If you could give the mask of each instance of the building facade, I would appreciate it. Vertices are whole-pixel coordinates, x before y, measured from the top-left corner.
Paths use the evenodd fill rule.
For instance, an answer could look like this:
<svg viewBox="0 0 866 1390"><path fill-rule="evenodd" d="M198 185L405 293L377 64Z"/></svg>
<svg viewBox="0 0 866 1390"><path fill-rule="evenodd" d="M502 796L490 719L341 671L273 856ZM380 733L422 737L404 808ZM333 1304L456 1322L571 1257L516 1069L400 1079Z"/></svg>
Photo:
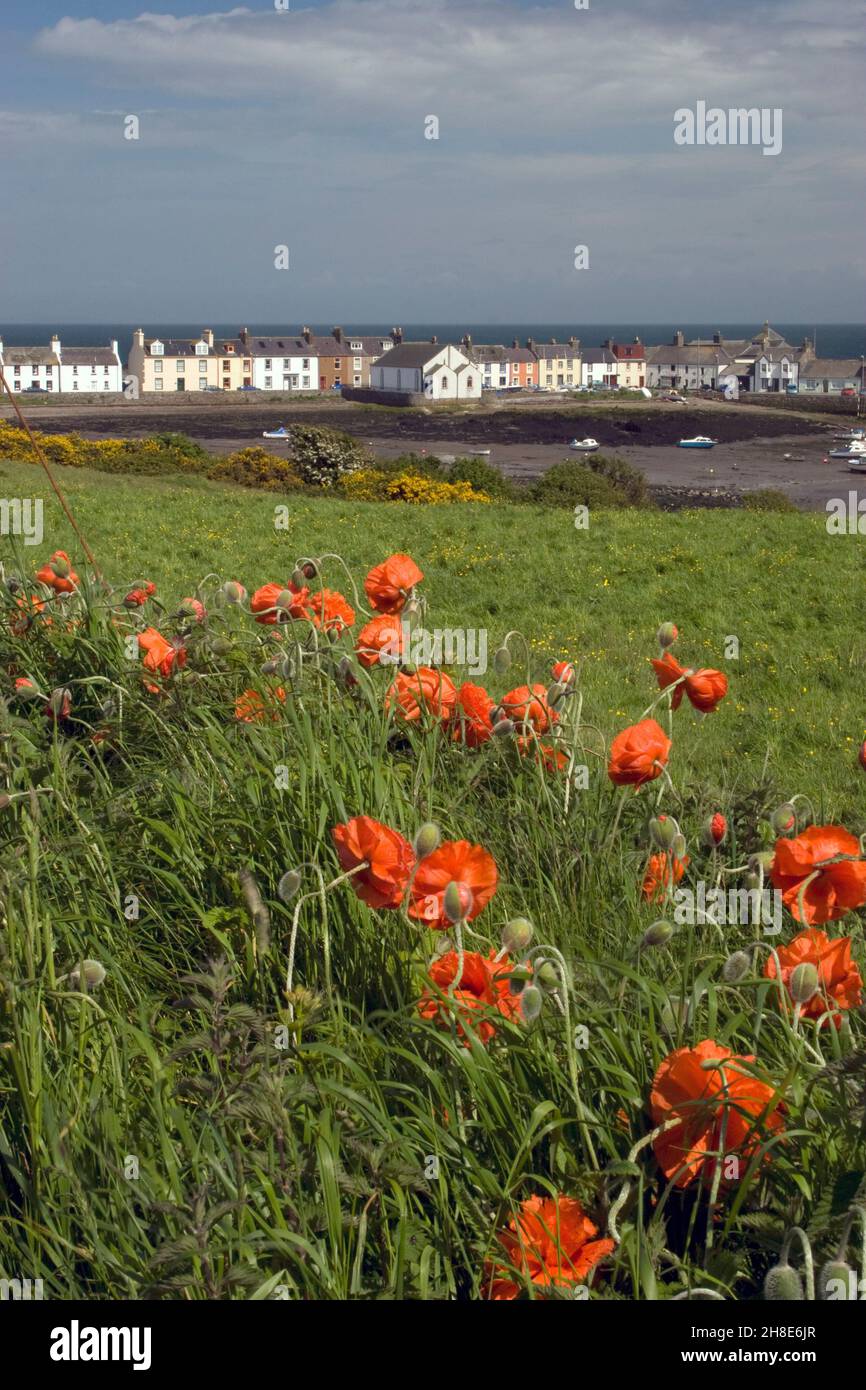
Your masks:
<svg viewBox="0 0 866 1390"><path fill-rule="evenodd" d="M480 368L455 346L431 343L404 343L391 349L371 367L371 389L389 393L420 394L431 400L480 400L482 389Z"/></svg>
<svg viewBox="0 0 866 1390"><path fill-rule="evenodd" d="M572 389L581 384L581 349L579 339L572 337L565 343L558 343L554 340L547 344L541 344L530 338L526 345L536 358L537 364L537 384L543 390Z"/></svg>
<svg viewBox="0 0 866 1390"><path fill-rule="evenodd" d="M143 330L137 329L134 333L128 361L128 372L140 393L155 392L159 393L229 391L252 387L252 359L240 337L232 339L215 339L212 329L204 329L199 339L179 340L167 338L145 339Z"/></svg>
<svg viewBox="0 0 866 1390"><path fill-rule="evenodd" d="M123 388L123 370L116 339L104 347L64 347L57 335L53 335L47 347L5 347L0 339L0 362L12 390L17 392L34 389L57 393L120 393Z"/></svg>

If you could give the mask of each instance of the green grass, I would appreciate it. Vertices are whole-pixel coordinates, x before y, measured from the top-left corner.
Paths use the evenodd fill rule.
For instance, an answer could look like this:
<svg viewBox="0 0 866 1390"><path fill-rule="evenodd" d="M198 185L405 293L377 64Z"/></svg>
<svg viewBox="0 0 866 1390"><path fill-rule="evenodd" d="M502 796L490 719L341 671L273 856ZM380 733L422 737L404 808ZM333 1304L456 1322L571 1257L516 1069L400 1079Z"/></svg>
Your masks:
<svg viewBox="0 0 866 1390"><path fill-rule="evenodd" d="M525 1198L555 1191L577 1198L615 1247L593 1277L592 1298L657 1300L707 1286L723 1299L755 1298L791 1224L807 1229L819 1262L835 1248L847 1209L866 1195L862 1140L866 1022L853 1007L839 1030L793 1022L762 972L768 943L786 942L798 929L787 914L778 939L750 926L682 926L665 945L640 948L645 929L664 912L640 897L652 810L678 816L691 856L684 883L710 882L774 839L768 818L782 793L811 792L818 821L839 817L857 834L866 827L854 747L862 732L863 647L853 602L862 565L856 538L829 539L817 517L601 512L576 531L569 511L485 506L425 508L290 499L290 531L273 530L275 498L194 480L157 481L57 470L114 593L89 582L77 548L34 467L2 465L0 493L47 498L44 548L4 547L5 579L58 548L70 550L84 585L49 625L13 635L14 596L4 589L0 617L0 763L7 798L0 813L0 1277L43 1278L47 1298L481 1299L498 1233ZM565 744L590 770L585 789L543 768L504 738L467 751L434 725L403 729L384 713L388 672L376 670L347 692L335 678L338 655L300 623L271 631L213 597L219 580L286 581L297 557L340 553L359 587L370 564L403 549L424 569L429 626L486 627L491 651L515 627L531 642L532 675L547 683L549 659L566 655L579 665L581 694L563 712ZM364 812L412 839L422 821L487 848L498 864L499 889L465 935L466 950L498 949L503 925L517 914L531 918L542 959L561 952L560 985L533 1024L500 1020L487 1047L421 1017L417 1006L438 938L397 911L370 910L339 877L331 827ZM648 1102L654 1072L670 1051L708 1039L750 1056L783 1109L785 1137L743 1163L730 1188L673 1190L654 1160ZM663 618L678 623L681 660L725 667L732 687L716 714L700 720L686 703L674 714L670 777L625 797L606 778L603 746L654 699L654 631ZM184 630L189 664L161 695L148 692L123 643L137 620L119 605L134 580L154 579L168 608L145 617L181 636L170 609L206 575L207 624ZM269 688L261 663L303 643L274 723L238 724L233 700L244 687ZM13 686L25 674L42 690L69 688L72 718L58 727ZM716 808L728 815L731 837L718 853L701 846L700 825ZM482 677L497 697L524 678L518 642L511 671ZM849 936L863 964L863 912L825 928ZM732 951L757 952L737 984L721 973ZM89 990L73 974L82 960L99 961L106 979ZM325 583L352 596L351 582L336 561L323 561ZM301 872L302 894L285 904L277 888L287 869ZM740 637L740 661L724 662L724 638Z"/></svg>

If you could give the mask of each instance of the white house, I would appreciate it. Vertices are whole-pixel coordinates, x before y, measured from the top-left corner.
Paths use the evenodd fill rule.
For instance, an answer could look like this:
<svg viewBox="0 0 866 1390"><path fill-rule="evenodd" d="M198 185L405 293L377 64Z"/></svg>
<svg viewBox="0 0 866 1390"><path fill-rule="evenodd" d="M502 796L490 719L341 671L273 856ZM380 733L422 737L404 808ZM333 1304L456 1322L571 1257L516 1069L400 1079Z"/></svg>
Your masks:
<svg viewBox="0 0 866 1390"><path fill-rule="evenodd" d="M279 337L254 335L244 328L239 335L244 352L252 360L252 386L263 390L308 392L319 390L319 358L314 348L304 338L291 336Z"/></svg>
<svg viewBox="0 0 866 1390"><path fill-rule="evenodd" d="M455 346L430 343L402 343L388 352L370 367L371 389L389 393L422 394L431 400L481 399L482 377L479 367Z"/></svg>
<svg viewBox="0 0 866 1390"><path fill-rule="evenodd" d="M36 389L46 392L122 392L122 367L116 339L107 347L63 347L59 338L54 334L48 347L5 347L0 338L0 364L13 391L18 392Z"/></svg>
<svg viewBox="0 0 866 1390"><path fill-rule="evenodd" d="M611 388L618 386L618 360L608 346L596 349L584 349L581 358L581 384L586 387L597 386Z"/></svg>

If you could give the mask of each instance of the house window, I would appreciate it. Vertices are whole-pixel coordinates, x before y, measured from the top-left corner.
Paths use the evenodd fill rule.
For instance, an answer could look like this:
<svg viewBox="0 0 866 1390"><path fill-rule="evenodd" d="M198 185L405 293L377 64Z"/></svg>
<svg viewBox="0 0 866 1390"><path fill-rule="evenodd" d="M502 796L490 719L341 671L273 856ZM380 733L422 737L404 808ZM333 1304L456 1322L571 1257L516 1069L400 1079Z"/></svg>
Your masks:
<svg viewBox="0 0 866 1390"><path fill-rule="evenodd" d="M302 379L302 386L306 388L310 387L310 379L308 375L304 375Z"/></svg>
<svg viewBox="0 0 866 1390"><path fill-rule="evenodd" d="M361 359L357 356L354 360L354 371L361 371Z"/></svg>
<svg viewBox="0 0 866 1390"><path fill-rule="evenodd" d="M154 389L157 391L163 391L163 383L162 379L157 379L154 383Z"/></svg>
<svg viewBox="0 0 866 1390"><path fill-rule="evenodd" d="M356 374L354 377L354 386L360 386L362 378L360 374Z"/></svg>
<svg viewBox="0 0 866 1390"><path fill-rule="evenodd" d="M264 363L264 367L266 371L270 371L272 368L272 358L266 358Z"/></svg>
<svg viewBox="0 0 866 1390"><path fill-rule="evenodd" d="M183 359L178 359L176 362L176 370L180 373L184 371L184 367L185 365Z"/></svg>
<svg viewBox="0 0 866 1390"><path fill-rule="evenodd" d="M264 380L264 384L266 388L270 388L272 385L272 379L270 376L266 376Z"/></svg>
<svg viewBox="0 0 866 1390"><path fill-rule="evenodd" d="M79 389L78 386L78 382L74 380L73 385L73 391L77 391Z"/></svg>
<svg viewBox="0 0 866 1390"><path fill-rule="evenodd" d="M467 389L469 390L473 389L473 382L474 380L472 376L467 377Z"/></svg>
<svg viewBox="0 0 866 1390"><path fill-rule="evenodd" d="M155 362L153 365L155 375L156 374L161 374L163 370L163 362Z"/></svg>
<svg viewBox="0 0 866 1390"><path fill-rule="evenodd" d="M309 370L310 366L310 359L305 357L302 361L302 366L305 371Z"/></svg>

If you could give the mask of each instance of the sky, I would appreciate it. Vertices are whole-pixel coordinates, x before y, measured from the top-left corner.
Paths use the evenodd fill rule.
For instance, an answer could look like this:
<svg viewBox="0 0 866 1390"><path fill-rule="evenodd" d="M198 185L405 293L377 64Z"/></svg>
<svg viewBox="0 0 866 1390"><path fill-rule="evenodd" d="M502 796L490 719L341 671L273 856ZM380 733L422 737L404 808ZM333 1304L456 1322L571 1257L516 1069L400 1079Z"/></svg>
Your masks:
<svg viewBox="0 0 866 1390"><path fill-rule="evenodd" d="M859 101L866 62L866 3L855 0L590 0L582 10L571 0L272 0L223 8L214 0L175 0L151 10L131 0L2 0L0 7L0 322L346 322L750 320L862 321L866 292L864 123ZM757 146L680 145L674 141L675 111L706 106L782 109L782 152L770 158ZM575 247L588 247L587 267L575 269ZM277 268L277 247L288 247L288 269ZM138 119L138 140L125 139L131 115Z"/></svg>

